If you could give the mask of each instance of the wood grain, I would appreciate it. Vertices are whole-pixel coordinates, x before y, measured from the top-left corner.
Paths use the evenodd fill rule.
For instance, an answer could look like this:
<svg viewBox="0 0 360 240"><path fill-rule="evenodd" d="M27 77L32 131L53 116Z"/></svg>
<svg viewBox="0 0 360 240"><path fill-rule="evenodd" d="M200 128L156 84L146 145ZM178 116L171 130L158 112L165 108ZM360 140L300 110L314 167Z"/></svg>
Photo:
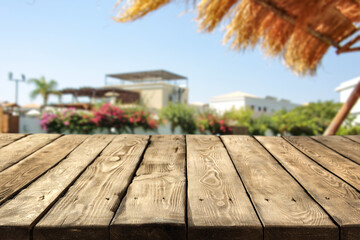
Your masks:
<svg viewBox="0 0 360 240"><path fill-rule="evenodd" d="M360 193L340 179L317 164L292 146L286 141L279 137L256 137L261 143L282 165L306 190L323 208L341 228L340 233L342 240L352 240L359 239L360 233Z"/></svg>
<svg viewBox="0 0 360 240"><path fill-rule="evenodd" d="M49 169L59 162L65 157L82 142L87 138L83 135L73 136L75 135L68 135L60 138L49 144L43 148L27 157L20 162L8 168L0 173L0 205L6 200L37 178Z"/></svg>
<svg viewBox="0 0 360 240"><path fill-rule="evenodd" d="M360 164L360 144L341 136L313 136L312 138L318 141L339 153L344 156L359 164Z"/></svg>
<svg viewBox="0 0 360 240"><path fill-rule="evenodd" d="M186 239L185 210L186 199L185 154L185 140L184 136L178 135L156 135L151 137L150 144L145 153L144 158L128 190L110 227L110 233L111 239L157 239L161 240L172 239Z"/></svg>
<svg viewBox="0 0 360 240"><path fill-rule="evenodd" d="M284 137L288 141L301 151L328 170L342 179L351 185L359 191L360 191L360 165L355 163L317 142L308 137Z"/></svg>
<svg viewBox="0 0 360 240"><path fill-rule="evenodd" d="M317 203L312 200L302 188L277 162L254 138L247 136L221 136L223 141L240 175L264 226L264 240L282 240L293 239L291 240L316 239L338 239L339 233L338 229L324 211L320 207Z"/></svg>
<svg viewBox="0 0 360 240"><path fill-rule="evenodd" d="M86 170L75 182L66 193L34 227L33 235L34 239L108 239L109 235L109 224L132 178L141 159L143 153L147 145L149 136L141 135L119 135L106 147L102 153Z"/></svg>
<svg viewBox="0 0 360 240"><path fill-rule="evenodd" d="M346 135L348 136L343 136L350 139L358 143L360 143L360 135Z"/></svg>
<svg viewBox="0 0 360 240"><path fill-rule="evenodd" d="M88 138L82 143L65 159L18 194L13 198L0 207L0 234L1 238L19 240L28 239L32 228L38 219L40 219L52 205L74 180L100 153L115 136L110 135L95 135Z"/></svg>
<svg viewBox="0 0 360 240"><path fill-rule="evenodd" d="M201 136L189 135L186 137L187 147L187 163L188 185L188 239L263 239L263 230L260 222L229 156L224 146L218 137L214 136Z"/></svg>
<svg viewBox="0 0 360 240"><path fill-rule="evenodd" d="M0 149L0 172L11 166L16 163L43 147L54 140L61 136L58 134L33 134L35 135L30 135L23 138L15 142Z"/></svg>
<svg viewBox="0 0 360 240"><path fill-rule="evenodd" d="M3 134L4 133L0 134L0 148L1 148L19 139L24 137L25 136L27 135L25 134L17 134L7 133Z"/></svg>

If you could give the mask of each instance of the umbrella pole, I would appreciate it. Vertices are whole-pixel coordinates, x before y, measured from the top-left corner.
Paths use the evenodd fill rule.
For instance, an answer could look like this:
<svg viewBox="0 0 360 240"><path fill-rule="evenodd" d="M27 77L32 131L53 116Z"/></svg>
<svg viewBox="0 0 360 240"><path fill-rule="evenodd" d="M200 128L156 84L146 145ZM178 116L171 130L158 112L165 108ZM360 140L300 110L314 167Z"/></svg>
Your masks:
<svg viewBox="0 0 360 240"><path fill-rule="evenodd" d="M335 135L338 129L347 116L350 111L355 104L357 100L360 96L360 80L357 85L354 89L351 94L347 100L343 105L326 130L323 135L325 136L334 135Z"/></svg>

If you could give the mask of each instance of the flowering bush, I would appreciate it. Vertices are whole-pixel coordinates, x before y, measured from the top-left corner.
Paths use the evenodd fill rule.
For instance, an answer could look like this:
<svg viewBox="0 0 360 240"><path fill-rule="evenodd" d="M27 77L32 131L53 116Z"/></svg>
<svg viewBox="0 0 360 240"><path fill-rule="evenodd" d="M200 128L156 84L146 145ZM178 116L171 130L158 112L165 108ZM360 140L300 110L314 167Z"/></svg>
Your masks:
<svg viewBox="0 0 360 240"><path fill-rule="evenodd" d="M49 113L43 113L41 121L41 125L43 129L50 133L62 133L66 131L72 133L76 133L87 134L91 133L95 130L96 124L92 120L92 114L82 112L78 112L73 108L69 108L61 111L62 112L57 112L53 114Z"/></svg>
<svg viewBox="0 0 360 240"><path fill-rule="evenodd" d="M53 114L51 113L43 113L41 120L41 127L48 132L62 133L67 131L71 133L83 133L88 134L94 132L97 128L106 129L111 133L111 129L115 129L117 133L128 132L134 132L135 127L141 127L145 130L154 129L158 128L158 122L154 119L152 117L150 113L144 110L134 109L129 109L123 110L116 106L114 106L108 103L104 103L99 109L95 109L91 112L85 112L77 111L73 108L69 108Z"/></svg>
<svg viewBox="0 0 360 240"><path fill-rule="evenodd" d="M40 124L43 129L44 130L48 132L59 133L61 133L61 130L63 127L64 126L62 120L61 122L59 117L58 119L58 114L44 113L41 118L41 120Z"/></svg>
<svg viewBox="0 0 360 240"><path fill-rule="evenodd" d="M204 114L200 115L197 121L198 125L198 128L201 133L204 133L207 129L210 133L215 134L229 134L231 133L231 129L226 122L225 119L221 119L219 118L215 115L208 113L209 114Z"/></svg>
<svg viewBox="0 0 360 240"><path fill-rule="evenodd" d="M94 116L92 120L96 125L97 126L102 129L106 128L110 132L111 132L111 128L115 128L118 133L124 132L128 119L124 115L123 111L118 107L112 105L108 103L105 103L98 109L93 110L93 116Z"/></svg>
<svg viewBox="0 0 360 240"><path fill-rule="evenodd" d="M139 127L143 128L145 131L148 130L157 129L158 127L158 122L153 118L152 118L150 113L146 111L141 109L134 108L132 109L128 109L124 111L126 116L128 120L128 126L131 132L134 133L134 128Z"/></svg>

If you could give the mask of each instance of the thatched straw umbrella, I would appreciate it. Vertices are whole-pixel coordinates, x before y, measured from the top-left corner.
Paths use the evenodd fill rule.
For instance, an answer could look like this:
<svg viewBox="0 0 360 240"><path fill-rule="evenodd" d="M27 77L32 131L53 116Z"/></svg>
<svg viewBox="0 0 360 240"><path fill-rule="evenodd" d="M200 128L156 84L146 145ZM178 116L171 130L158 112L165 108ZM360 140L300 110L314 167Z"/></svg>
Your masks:
<svg viewBox="0 0 360 240"><path fill-rule="evenodd" d="M211 32L222 22L227 22L224 41L229 42L233 49L240 50L261 45L267 55L274 56L280 56L293 71L301 75L314 74L323 56L331 46L337 49L338 54L345 52L358 51L360 47L352 47L360 39L360 35L353 37L359 29L360 17L360 0L198 0L194 0L198 14L199 28L204 31ZM121 22L133 21L171 2L170 0L129 0L123 4L121 0L117 4L122 6L115 20Z"/></svg>

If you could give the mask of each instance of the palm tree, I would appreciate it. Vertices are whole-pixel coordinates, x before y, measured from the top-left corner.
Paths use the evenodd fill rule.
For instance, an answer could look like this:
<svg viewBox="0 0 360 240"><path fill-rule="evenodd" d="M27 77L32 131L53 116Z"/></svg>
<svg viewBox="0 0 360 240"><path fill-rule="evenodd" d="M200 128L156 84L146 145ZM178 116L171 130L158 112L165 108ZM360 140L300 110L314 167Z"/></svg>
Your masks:
<svg viewBox="0 0 360 240"><path fill-rule="evenodd" d="M45 77L42 76L42 77L38 79L34 78L31 79L27 82L35 84L36 88L30 93L30 97L33 99L40 95L43 99L43 106L46 106L47 104L48 98L51 93L55 91L57 86L57 82L54 80L50 80L47 82L45 78Z"/></svg>

